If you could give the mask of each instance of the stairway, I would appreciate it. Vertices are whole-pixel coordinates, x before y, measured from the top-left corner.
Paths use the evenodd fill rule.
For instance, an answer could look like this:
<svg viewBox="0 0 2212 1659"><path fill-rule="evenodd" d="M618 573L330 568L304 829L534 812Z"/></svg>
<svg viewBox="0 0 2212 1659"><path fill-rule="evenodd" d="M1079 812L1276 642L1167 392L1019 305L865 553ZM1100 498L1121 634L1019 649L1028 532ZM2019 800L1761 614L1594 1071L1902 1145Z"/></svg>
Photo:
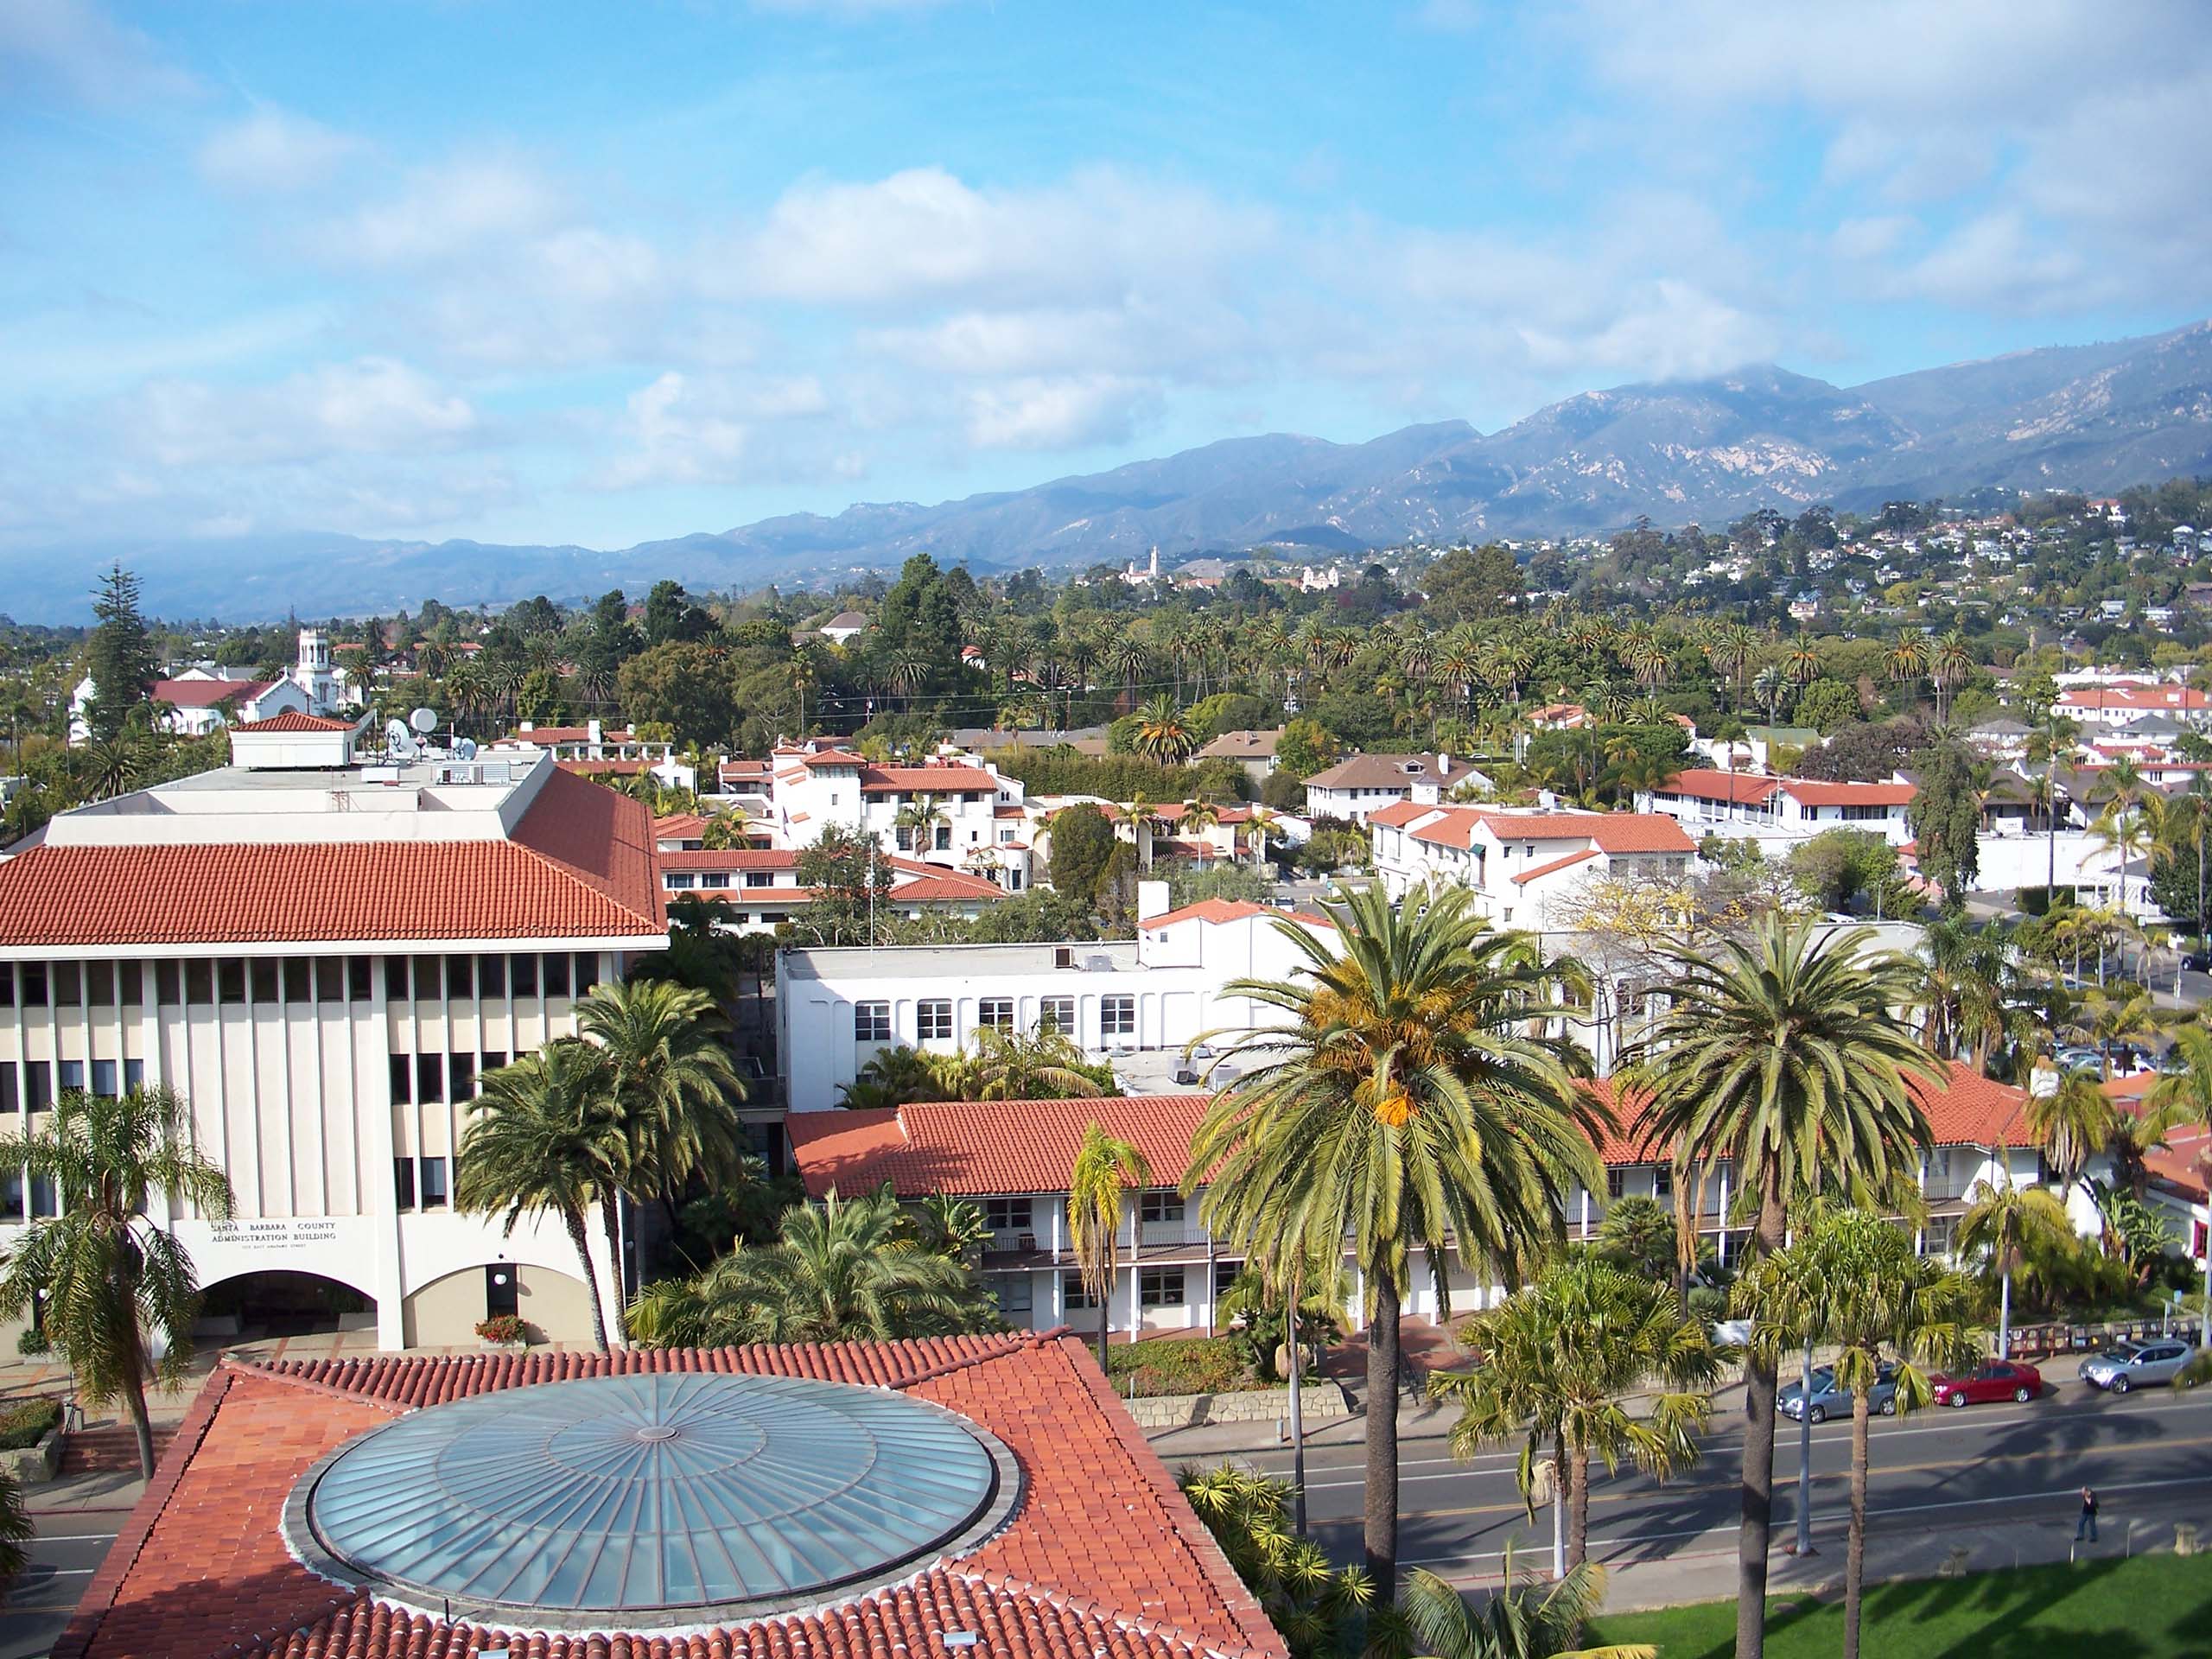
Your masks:
<svg viewBox="0 0 2212 1659"><path fill-rule="evenodd" d="M59 1477L118 1473L137 1474L139 1467L135 1433L128 1421L100 1422L68 1437L59 1470ZM157 1461L175 1433L175 1425L157 1423L153 1427L154 1447Z"/></svg>

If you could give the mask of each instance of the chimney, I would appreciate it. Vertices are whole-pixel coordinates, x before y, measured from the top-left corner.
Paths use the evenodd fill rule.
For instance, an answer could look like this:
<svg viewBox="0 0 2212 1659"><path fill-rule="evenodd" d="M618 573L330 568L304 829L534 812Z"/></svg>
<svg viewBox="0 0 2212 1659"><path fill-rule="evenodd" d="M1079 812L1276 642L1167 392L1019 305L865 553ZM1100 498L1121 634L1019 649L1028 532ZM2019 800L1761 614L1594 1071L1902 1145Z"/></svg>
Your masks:
<svg viewBox="0 0 2212 1659"><path fill-rule="evenodd" d="M1171 908L1168 884L1164 880L1147 880L1138 882L1137 899L1138 920L1141 924L1159 915L1166 914Z"/></svg>
<svg viewBox="0 0 2212 1659"><path fill-rule="evenodd" d="M588 741L594 745L599 745L602 741L602 725L600 718L594 717L588 720L587 728Z"/></svg>

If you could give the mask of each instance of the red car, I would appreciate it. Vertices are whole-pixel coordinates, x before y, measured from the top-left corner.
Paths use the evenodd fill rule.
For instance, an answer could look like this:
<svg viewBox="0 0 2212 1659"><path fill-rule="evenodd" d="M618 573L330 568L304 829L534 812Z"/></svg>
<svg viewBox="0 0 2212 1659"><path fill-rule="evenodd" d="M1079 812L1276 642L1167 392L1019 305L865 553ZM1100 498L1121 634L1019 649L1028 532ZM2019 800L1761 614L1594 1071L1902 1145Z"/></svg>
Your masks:
<svg viewBox="0 0 2212 1659"><path fill-rule="evenodd" d="M1969 1404L1995 1402L2008 1399L2024 1403L2040 1395L2044 1384L2037 1368L2022 1362L1992 1360L1985 1363L1962 1378L1938 1373L1929 1379L1935 1404L1962 1408Z"/></svg>

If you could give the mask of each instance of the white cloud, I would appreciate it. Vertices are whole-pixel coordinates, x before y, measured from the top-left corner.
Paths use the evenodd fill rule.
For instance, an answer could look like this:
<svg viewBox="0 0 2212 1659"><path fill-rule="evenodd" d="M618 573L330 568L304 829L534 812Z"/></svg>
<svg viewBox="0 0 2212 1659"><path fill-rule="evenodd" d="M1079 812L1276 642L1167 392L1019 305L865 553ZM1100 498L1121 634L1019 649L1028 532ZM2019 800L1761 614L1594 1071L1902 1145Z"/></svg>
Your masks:
<svg viewBox="0 0 2212 1659"><path fill-rule="evenodd" d="M546 233L562 226L567 209L562 192L539 170L512 155L489 154L458 157L414 171L402 192L325 226L317 241L321 251L333 261L378 266L436 265L492 248L498 258L512 258L515 239Z"/></svg>
<svg viewBox="0 0 2212 1659"><path fill-rule="evenodd" d="M300 115L265 107L212 134L199 150L198 162L202 176L219 188L233 192L286 193L299 191L324 182L345 162L366 149L361 140Z"/></svg>
<svg viewBox="0 0 2212 1659"><path fill-rule="evenodd" d="M620 490L658 484L693 484L731 481L747 475L756 461L755 435L760 425L810 421L829 413L830 403L820 384L810 377L772 378L735 383L671 370L628 396L620 433L626 448L591 481L599 488Z"/></svg>
<svg viewBox="0 0 2212 1659"><path fill-rule="evenodd" d="M1128 440L1134 434L1140 415L1158 403L1157 390L1149 384L1110 375L1028 377L972 390L967 396L969 441L977 448L1050 450Z"/></svg>
<svg viewBox="0 0 2212 1659"><path fill-rule="evenodd" d="M440 387L417 371L391 359L364 358L296 373L273 384L238 388L175 379L151 381L116 410L118 429L134 451L164 467L270 465L341 455L418 454L451 448L478 433L480 417L467 399Z"/></svg>
<svg viewBox="0 0 2212 1659"><path fill-rule="evenodd" d="M172 99L197 92L199 86L190 74L170 61L143 32L118 22L92 0L9 0L0 7L0 88L16 84L50 88L86 105L125 108L143 100Z"/></svg>

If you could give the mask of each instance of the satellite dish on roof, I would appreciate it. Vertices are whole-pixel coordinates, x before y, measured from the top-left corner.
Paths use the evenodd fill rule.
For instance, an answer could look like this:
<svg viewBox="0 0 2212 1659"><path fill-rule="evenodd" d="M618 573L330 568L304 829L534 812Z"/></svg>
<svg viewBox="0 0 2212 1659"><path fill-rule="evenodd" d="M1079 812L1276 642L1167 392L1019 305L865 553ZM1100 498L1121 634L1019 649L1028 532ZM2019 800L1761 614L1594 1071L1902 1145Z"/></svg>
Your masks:
<svg viewBox="0 0 2212 1659"><path fill-rule="evenodd" d="M473 760L478 753L478 746L475 740L465 736L458 739L454 747L455 758L463 761Z"/></svg>
<svg viewBox="0 0 2212 1659"><path fill-rule="evenodd" d="M386 750L388 757L395 760L414 760L418 751L418 746L413 734L405 722L395 718L388 721L385 728Z"/></svg>
<svg viewBox="0 0 2212 1659"><path fill-rule="evenodd" d="M435 711L426 707L417 707L410 715L407 723L414 733L424 736L431 734L436 728L438 717Z"/></svg>

